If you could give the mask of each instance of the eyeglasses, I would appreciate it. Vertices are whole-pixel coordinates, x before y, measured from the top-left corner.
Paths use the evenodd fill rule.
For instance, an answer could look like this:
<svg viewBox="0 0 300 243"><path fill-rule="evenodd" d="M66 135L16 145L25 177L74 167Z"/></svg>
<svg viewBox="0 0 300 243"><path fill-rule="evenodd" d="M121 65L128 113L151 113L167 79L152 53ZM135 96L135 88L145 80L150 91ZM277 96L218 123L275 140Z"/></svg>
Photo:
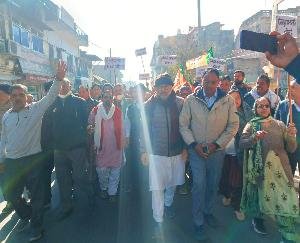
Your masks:
<svg viewBox="0 0 300 243"><path fill-rule="evenodd" d="M19 94L11 94L11 98L17 98L18 97L22 98L26 96L26 94L25 93L21 93Z"/></svg>
<svg viewBox="0 0 300 243"><path fill-rule="evenodd" d="M172 88L172 86L170 85L160 85L155 87L159 90L164 90Z"/></svg>
<svg viewBox="0 0 300 243"><path fill-rule="evenodd" d="M258 105L257 108L261 109L265 109L263 108L268 109L270 108L270 105L266 104L268 105Z"/></svg>
<svg viewBox="0 0 300 243"><path fill-rule="evenodd" d="M217 85L219 81L213 80L203 80L203 84L209 85L207 84L216 85Z"/></svg>

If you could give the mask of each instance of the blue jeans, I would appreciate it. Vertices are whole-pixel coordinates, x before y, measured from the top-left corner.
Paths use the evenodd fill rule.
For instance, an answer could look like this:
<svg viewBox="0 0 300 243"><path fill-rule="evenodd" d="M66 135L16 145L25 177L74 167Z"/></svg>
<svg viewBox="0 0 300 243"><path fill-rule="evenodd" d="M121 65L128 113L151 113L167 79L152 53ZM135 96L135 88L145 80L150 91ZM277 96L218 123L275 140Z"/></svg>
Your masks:
<svg viewBox="0 0 300 243"><path fill-rule="evenodd" d="M193 177L192 196L193 203L192 210L193 218L195 226L202 226L204 223L204 215L211 215L217 197L218 187L222 171L223 163L225 154L223 150L217 151L206 159L201 157L196 153L194 149L190 149L189 151L191 168Z"/></svg>

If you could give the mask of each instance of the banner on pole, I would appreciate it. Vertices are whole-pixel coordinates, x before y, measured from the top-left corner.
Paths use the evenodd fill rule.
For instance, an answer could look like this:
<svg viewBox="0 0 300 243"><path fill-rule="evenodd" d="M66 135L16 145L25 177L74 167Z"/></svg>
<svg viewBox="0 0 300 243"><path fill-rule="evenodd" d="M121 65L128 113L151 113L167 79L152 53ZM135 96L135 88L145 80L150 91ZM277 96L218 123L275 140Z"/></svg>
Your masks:
<svg viewBox="0 0 300 243"><path fill-rule="evenodd" d="M225 72L226 66L226 61L224 59L212 58L211 57L210 62L208 66L211 68L214 68L219 70L223 72Z"/></svg>
<svg viewBox="0 0 300 243"><path fill-rule="evenodd" d="M198 57L187 61L186 63L186 67L188 71L189 70L195 69L199 67L203 67L207 66L207 55L202 55Z"/></svg>
<svg viewBox="0 0 300 243"><path fill-rule="evenodd" d="M146 48L141 48L143 49L139 49L135 50L135 55L138 56L142 56L147 54Z"/></svg>
<svg viewBox="0 0 300 243"><path fill-rule="evenodd" d="M292 36L296 38L297 38L297 17L295 16L291 16L277 15L276 18L276 30L281 34L288 33Z"/></svg>
<svg viewBox="0 0 300 243"><path fill-rule="evenodd" d="M177 64L177 55L160 55L162 56L158 56L158 63L162 65L163 66L169 66Z"/></svg>
<svg viewBox="0 0 300 243"><path fill-rule="evenodd" d="M105 57L105 69L114 69L125 70L125 58L115 57Z"/></svg>
<svg viewBox="0 0 300 243"><path fill-rule="evenodd" d="M150 78L150 74L148 73L142 73L144 74L139 74L139 80L149 80Z"/></svg>

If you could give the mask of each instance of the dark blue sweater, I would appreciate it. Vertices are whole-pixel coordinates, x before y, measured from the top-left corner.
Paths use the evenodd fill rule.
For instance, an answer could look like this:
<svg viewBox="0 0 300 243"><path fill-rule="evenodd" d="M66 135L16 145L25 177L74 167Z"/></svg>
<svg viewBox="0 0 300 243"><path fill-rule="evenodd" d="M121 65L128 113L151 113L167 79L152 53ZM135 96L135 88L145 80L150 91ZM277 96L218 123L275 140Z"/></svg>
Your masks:
<svg viewBox="0 0 300 243"><path fill-rule="evenodd" d="M300 85L300 54L298 54L298 55L285 69L288 73L296 79L297 83L299 83Z"/></svg>

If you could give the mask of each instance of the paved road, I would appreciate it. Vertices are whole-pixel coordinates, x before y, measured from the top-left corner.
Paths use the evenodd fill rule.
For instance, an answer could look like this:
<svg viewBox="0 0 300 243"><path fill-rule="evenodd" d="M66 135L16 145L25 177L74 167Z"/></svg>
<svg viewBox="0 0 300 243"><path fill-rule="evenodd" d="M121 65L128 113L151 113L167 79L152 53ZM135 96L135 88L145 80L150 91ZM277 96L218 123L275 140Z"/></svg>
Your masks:
<svg viewBox="0 0 300 243"><path fill-rule="evenodd" d="M92 210L88 208L85 195L77 195L75 202L75 211L71 217L62 222L56 222L55 218L59 201L57 187L54 181L53 190L53 202L52 209L47 212L45 216L45 237L38 242L49 243L142 243L158 242L151 239L152 231L151 199L150 193L144 190L140 193L135 192L127 193L121 193L118 203L112 203L98 199L96 208ZM253 232L250 218L241 223L234 218L233 211L230 207L226 208L222 206L219 198L218 203L215 209L215 214L223 225L217 229L208 228L209 234L213 243L235 243L239 242L248 243L274 243L279 242L279 235L273 222L268 220L267 227L270 234L265 237L259 236ZM177 213L176 218L170 221L166 221L164 226L165 236L163 243L191 243L198 242L193 239L193 227L191 219L191 195L186 196L176 195L175 202L175 206ZM17 219L16 215L13 213L6 217L0 217L0 242L21 243L26 242L27 238L25 233L17 234L14 229ZM5 206L2 202L0 210Z"/></svg>

